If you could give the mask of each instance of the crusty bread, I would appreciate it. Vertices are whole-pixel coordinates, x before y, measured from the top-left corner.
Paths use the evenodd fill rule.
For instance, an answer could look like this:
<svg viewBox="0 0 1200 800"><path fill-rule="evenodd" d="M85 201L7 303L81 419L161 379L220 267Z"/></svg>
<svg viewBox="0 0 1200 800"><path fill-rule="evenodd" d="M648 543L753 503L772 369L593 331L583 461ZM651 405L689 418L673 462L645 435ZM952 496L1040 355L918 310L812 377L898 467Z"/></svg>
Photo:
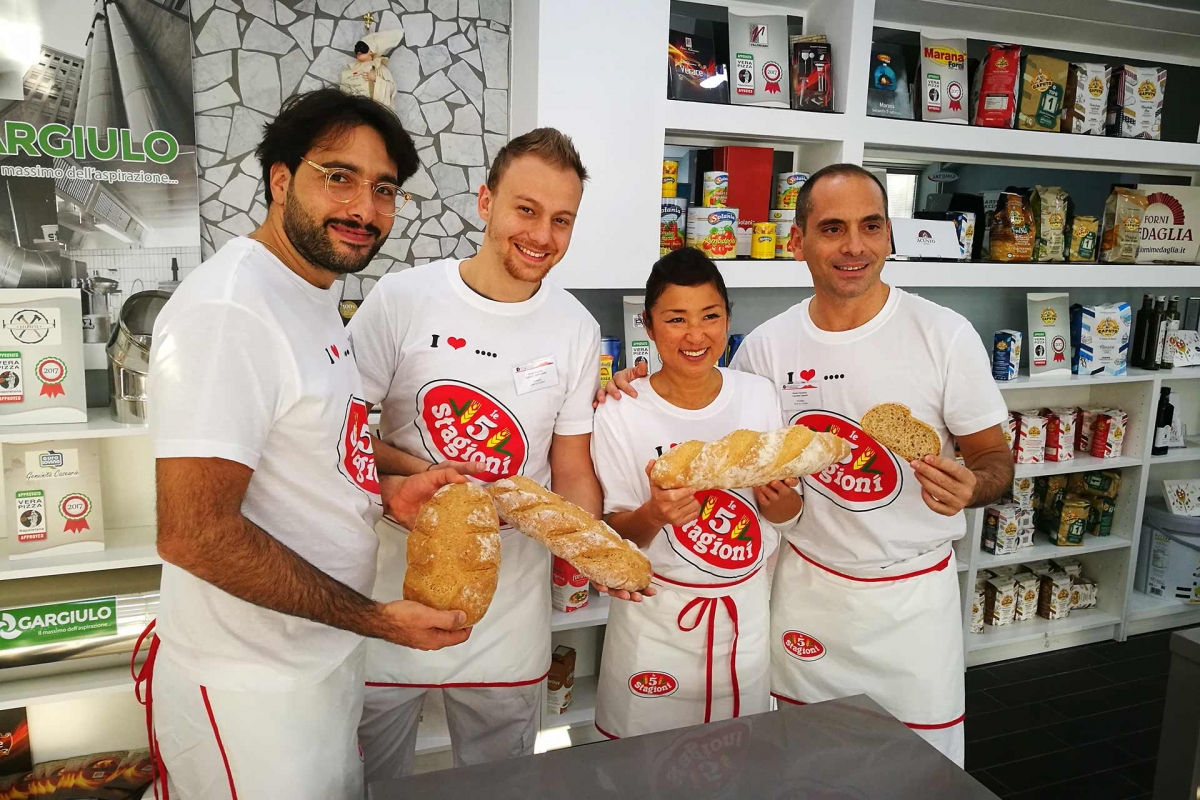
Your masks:
<svg viewBox="0 0 1200 800"><path fill-rule="evenodd" d="M861 421L864 431L879 442L908 461L918 460L927 455L938 455L941 451L941 439L934 428L911 415L911 411L907 406L896 403L885 403L874 406L864 414Z"/></svg>
<svg viewBox="0 0 1200 800"><path fill-rule="evenodd" d="M591 580L606 587L631 591L639 591L648 587L652 576L651 563L632 543L625 540L602 521L596 519L584 510L523 476L515 476L494 482L488 488L500 517L519 532L542 543L555 555L567 561Z"/></svg>
<svg viewBox="0 0 1200 800"><path fill-rule="evenodd" d="M714 442L689 441L676 446L656 461L649 478L658 488L733 489L765 485L773 481L794 478L818 472L846 457L850 451L849 443L832 433L818 433L800 424L763 433L746 430L735 431Z"/></svg>
<svg viewBox="0 0 1200 800"><path fill-rule="evenodd" d="M407 542L407 569L403 586L403 597L440 610L460 610L466 613L465 626L475 625L486 613L497 586L501 554L501 542L497 513L486 491L474 484L453 484L441 487L421 509Z"/></svg>

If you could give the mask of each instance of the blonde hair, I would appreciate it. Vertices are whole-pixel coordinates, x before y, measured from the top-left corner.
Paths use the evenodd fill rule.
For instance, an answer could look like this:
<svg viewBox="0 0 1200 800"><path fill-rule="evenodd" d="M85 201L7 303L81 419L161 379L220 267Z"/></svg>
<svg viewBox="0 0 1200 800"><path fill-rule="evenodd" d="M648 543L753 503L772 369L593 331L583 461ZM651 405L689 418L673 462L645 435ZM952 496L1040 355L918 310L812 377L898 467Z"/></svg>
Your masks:
<svg viewBox="0 0 1200 800"><path fill-rule="evenodd" d="M555 128L544 127L535 129L513 139L503 146L497 154L491 166L487 180L488 189L494 192L510 163L521 156L530 155L536 156L553 166L574 171L582 183L588 180L588 174L570 137Z"/></svg>

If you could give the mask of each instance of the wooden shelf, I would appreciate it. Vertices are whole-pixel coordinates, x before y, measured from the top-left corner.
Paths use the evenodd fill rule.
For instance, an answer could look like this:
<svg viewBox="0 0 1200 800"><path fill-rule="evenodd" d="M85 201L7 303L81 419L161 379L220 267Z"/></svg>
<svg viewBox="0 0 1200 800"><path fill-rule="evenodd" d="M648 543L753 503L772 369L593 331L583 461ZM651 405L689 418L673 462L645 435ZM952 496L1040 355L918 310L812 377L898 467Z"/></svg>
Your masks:
<svg viewBox="0 0 1200 800"><path fill-rule="evenodd" d="M149 427L147 423L135 424L119 423L112 418L109 407L87 409L88 419L87 423L72 423L0 426L0 443L7 444L28 443L66 439L83 439L149 435Z"/></svg>
<svg viewBox="0 0 1200 800"><path fill-rule="evenodd" d="M156 540L156 526L107 529L105 533L105 547L103 551L65 555L54 555L16 560L7 559L7 540L3 546L4 558L0 560L0 581L158 565L162 563L157 553Z"/></svg>

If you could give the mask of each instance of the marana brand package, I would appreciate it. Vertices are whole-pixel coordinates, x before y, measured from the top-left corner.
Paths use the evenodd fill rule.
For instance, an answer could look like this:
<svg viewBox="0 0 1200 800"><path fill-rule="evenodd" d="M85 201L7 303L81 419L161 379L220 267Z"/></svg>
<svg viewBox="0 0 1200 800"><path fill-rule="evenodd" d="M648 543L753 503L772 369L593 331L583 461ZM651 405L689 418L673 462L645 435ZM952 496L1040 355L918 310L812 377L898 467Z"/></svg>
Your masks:
<svg viewBox="0 0 1200 800"><path fill-rule="evenodd" d="M1059 131L1066 91L1065 87L1069 65L1065 61L1038 54L1027 55L1023 73L1018 127L1027 130Z"/></svg>
<svg viewBox="0 0 1200 800"><path fill-rule="evenodd" d="M1106 64L1096 63L1070 64L1066 87L1066 95L1061 123L1061 131L1079 134L1105 135L1109 100L1109 93L1112 82L1112 68Z"/></svg>
<svg viewBox="0 0 1200 800"><path fill-rule="evenodd" d="M913 120L913 110L906 69L902 48L898 44L884 43L873 43L868 87L867 114L873 116Z"/></svg>
<svg viewBox="0 0 1200 800"><path fill-rule="evenodd" d="M922 120L964 124L968 123L967 102L967 42L966 38L942 39L930 39L921 35L921 48L920 70L917 84L921 90Z"/></svg>
<svg viewBox="0 0 1200 800"><path fill-rule="evenodd" d="M1017 94L1020 83L1020 69L1021 47L1017 45L990 44L988 48L988 54L977 71L972 93L972 124L985 127L1013 128L1017 113Z"/></svg>
<svg viewBox="0 0 1200 800"><path fill-rule="evenodd" d="M1068 194L1059 187L1051 187L1035 186L1031 199L1032 211L1036 226L1036 236L1033 253L1033 260L1040 262L1060 262L1065 260L1064 252L1066 239L1065 230L1068 206Z"/></svg>
<svg viewBox="0 0 1200 800"><path fill-rule="evenodd" d="M1140 231L1144 213L1149 205L1147 195L1141 191L1116 186L1106 202L1104 214L1104 228L1101 245L1100 261L1106 263L1132 264L1136 262L1140 243Z"/></svg>

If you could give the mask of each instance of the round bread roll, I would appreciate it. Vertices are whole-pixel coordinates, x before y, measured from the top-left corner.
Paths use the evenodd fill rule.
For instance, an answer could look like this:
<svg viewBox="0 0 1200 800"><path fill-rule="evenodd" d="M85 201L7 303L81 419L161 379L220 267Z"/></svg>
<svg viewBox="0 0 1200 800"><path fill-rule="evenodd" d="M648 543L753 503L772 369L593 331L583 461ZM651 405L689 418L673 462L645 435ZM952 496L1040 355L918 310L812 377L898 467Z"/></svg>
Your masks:
<svg viewBox="0 0 1200 800"><path fill-rule="evenodd" d="M465 627L476 624L486 613L496 589L501 555L498 515L489 494L477 485L468 483L445 485L422 507L407 541L407 569L403 586L403 598L440 610L460 610L466 613Z"/></svg>
<svg viewBox="0 0 1200 800"><path fill-rule="evenodd" d="M926 423L912 416L909 407L896 403L885 403L874 406L863 415L861 422L864 431L879 442L908 461L921 459L926 455L938 455L941 451L941 440L935 429Z"/></svg>

